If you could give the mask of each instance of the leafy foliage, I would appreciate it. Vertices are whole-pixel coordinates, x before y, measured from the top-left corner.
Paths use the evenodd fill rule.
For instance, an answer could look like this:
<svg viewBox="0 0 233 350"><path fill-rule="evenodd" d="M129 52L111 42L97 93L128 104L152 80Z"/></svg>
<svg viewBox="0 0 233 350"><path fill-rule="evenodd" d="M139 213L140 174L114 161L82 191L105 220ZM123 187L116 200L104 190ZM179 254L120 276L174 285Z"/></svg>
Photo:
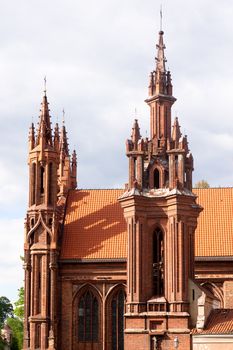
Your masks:
<svg viewBox="0 0 233 350"><path fill-rule="evenodd" d="M16 317L17 318L9 318L7 319L7 323L11 328L13 333L13 337L11 347L12 350L18 350L22 349L23 343L23 323L20 319Z"/></svg>
<svg viewBox="0 0 233 350"><path fill-rule="evenodd" d="M197 188L201 188L205 189L210 187L209 183L205 180L204 179L202 180L197 182L194 187Z"/></svg>
<svg viewBox="0 0 233 350"><path fill-rule="evenodd" d="M13 307L10 301L7 297L3 296L1 296L0 299L0 327L1 329L3 325L5 320L9 317L13 317Z"/></svg>
<svg viewBox="0 0 233 350"><path fill-rule="evenodd" d="M13 304L15 305L14 312L15 316L16 316L22 321L23 321L24 313L24 289L22 286L19 290L18 288L18 300Z"/></svg>
<svg viewBox="0 0 233 350"><path fill-rule="evenodd" d="M18 291L18 300L14 303L15 307L14 309L8 298L4 297L0 297L0 327L1 329L5 321L12 331L12 337L11 350L18 350L22 349L23 343L23 328L24 306L24 289L22 286ZM5 348L4 341L0 338L0 350L4 350Z"/></svg>
<svg viewBox="0 0 233 350"><path fill-rule="evenodd" d="M0 335L0 350L4 350L5 348L6 343L5 343L1 337Z"/></svg>

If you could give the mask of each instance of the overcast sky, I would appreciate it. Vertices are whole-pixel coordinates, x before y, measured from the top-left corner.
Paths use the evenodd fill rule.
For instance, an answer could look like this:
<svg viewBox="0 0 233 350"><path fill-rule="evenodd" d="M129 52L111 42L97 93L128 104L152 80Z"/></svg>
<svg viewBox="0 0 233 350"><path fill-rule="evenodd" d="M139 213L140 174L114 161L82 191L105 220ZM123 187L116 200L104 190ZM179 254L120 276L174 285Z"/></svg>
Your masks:
<svg viewBox="0 0 233 350"><path fill-rule="evenodd" d="M37 122L43 91L43 77L47 75L47 92L53 124L62 118L62 109L64 108L70 146L77 148L79 188L122 187L127 180L128 167L125 152L125 139L130 136L136 107L142 135L149 134L149 110L144 100L147 96L148 78L149 72L154 69L155 46L158 38L160 1L150 0L48 0L17 0L8 1L0 0L1 19L0 24L0 129L1 133L0 154L0 181L1 185L0 210L0 294L15 300L18 288L23 284L23 273L19 256L23 254L23 223L27 206L28 192L27 148L28 128L31 121ZM233 186L233 123L232 119L233 71L233 2L229 0L174 0L163 1L163 27L165 34L167 65L171 70L175 96L177 100L173 108L173 118L178 115L183 133L188 135L189 145L195 160L194 183L204 178L213 186Z"/></svg>

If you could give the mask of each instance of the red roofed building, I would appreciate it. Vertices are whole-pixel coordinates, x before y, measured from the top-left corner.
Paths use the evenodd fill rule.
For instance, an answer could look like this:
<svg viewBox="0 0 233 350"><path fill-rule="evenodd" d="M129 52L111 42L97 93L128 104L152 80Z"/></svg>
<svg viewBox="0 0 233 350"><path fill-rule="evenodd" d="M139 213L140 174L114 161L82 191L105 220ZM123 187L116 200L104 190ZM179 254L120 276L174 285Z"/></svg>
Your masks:
<svg viewBox="0 0 233 350"><path fill-rule="evenodd" d="M160 30L157 48L156 65L150 76L149 87L149 96L146 101L150 109L150 138L142 138L137 119L133 125L131 138L126 142L126 154L129 160L129 177L126 189L76 189L77 160L75 150L70 158L65 125L59 130L58 123L52 132L46 91L43 100L37 133L32 123L29 136L29 204L25 226L25 300L24 349L77 350L136 350L174 349L187 350L192 348L192 341L201 336L215 332L225 334L233 331L231 309L233 305L233 223L232 218L233 188L192 189L193 158L188 147L187 135L182 136L177 117L172 126L171 109L174 102L171 74L166 68L164 51L163 32ZM227 312L227 322L222 325L222 320Z"/></svg>

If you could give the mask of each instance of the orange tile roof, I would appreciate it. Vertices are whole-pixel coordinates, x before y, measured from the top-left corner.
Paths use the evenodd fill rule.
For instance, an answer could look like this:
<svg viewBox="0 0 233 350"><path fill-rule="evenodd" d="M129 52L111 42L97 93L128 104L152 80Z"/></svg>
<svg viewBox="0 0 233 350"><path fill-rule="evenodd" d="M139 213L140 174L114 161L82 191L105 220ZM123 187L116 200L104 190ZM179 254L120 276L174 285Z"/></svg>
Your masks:
<svg viewBox="0 0 233 350"><path fill-rule="evenodd" d="M210 315L207 320L205 327L201 332L197 332L197 330L193 330L193 334L212 334L210 335L219 334L232 334L233 332L233 309L214 309L216 310L212 310Z"/></svg>
<svg viewBox="0 0 233 350"><path fill-rule="evenodd" d="M233 188L210 188L208 189L194 189L193 191L198 197L198 202L204 209L198 220L198 224L195 235L195 255L198 256L208 257L213 256L233 256Z"/></svg>
<svg viewBox="0 0 233 350"><path fill-rule="evenodd" d="M61 259L118 259L127 257L127 241L126 224L121 207L117 200L122 195L125 190L110 190L102 189L100 190L75 190L70 192L67 205L67 211L65 221L61 254ZM204 209L198 220L198 226L196 232L196 239L195 254L199 257L224 256L233 256L233 188L210 188L208 189L194 189L193 191L198 197L198 202Z"/></svg>
<svg viewBox="0 0 233 350"><path fill-rule="evenodd" d="M123 211L117 201L118 197L123 194L124 190L105 190L75 190L70 192L68 200L61 254L61 259L115 259L126 258L127 254L127 241L126 222L123 216Z"/></svg>

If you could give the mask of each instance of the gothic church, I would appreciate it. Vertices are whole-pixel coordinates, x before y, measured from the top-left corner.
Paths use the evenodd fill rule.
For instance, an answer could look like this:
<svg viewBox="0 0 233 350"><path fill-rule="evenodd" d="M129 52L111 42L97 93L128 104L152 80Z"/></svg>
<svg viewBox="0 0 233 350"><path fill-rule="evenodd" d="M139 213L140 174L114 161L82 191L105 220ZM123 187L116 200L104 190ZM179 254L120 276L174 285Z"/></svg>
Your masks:
<svg viewBox="0 0 233 350"><path fill-rule="evenodd" d="M24 349L77 350L110 350L201 349L198 344L200 336L226 334L233 316L233 269L232 265L233 247L232 207L233 199L233 189L192 189L193 158L188 146L187 136L182 136L177 117L172 124L171 110L174 101L171 73L166 68L163 37L164 32L160 31L156 59L156 65L150 76L147 103L150 110L150 138L141 138L138 120L134 121L131 137L126 142L126 155L129 161L128 183L125 189L83 190L76 189L77 160L75 150L70 157L65 124L59 129L58 123L52 131L46 92L43 98L37 131L31 124L29 136L29 204L25 225L25 298ZM216 333L213 329L222 322L224 316L225 327Z"/></svg>

